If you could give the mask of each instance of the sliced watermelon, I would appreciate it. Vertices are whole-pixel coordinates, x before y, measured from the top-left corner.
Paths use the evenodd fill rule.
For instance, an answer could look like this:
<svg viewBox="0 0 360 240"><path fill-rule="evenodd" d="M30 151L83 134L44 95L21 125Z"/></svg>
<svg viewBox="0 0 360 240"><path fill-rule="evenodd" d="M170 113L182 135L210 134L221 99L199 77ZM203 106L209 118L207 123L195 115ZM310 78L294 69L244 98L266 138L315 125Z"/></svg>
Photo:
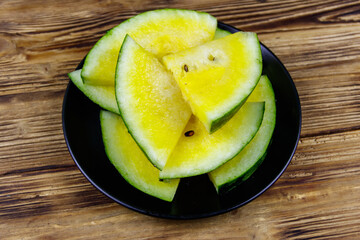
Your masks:
<svg viewBox="0 0 360 240"><path fill-rule="evenodd" d="M258 101L265 101L265 111L263 120L259 130L249 144L233 159L211 172L209 174L210 179L213 183L217 191L225 192L235 187L240 183L244 181L251 176L251 175L261 163L265 155L275 127L276 117L276 106L274 93L270 82L267 76L262 76L257 86L249 98L247 102Z"/></svg>
<svg viewBox="0 0 360 240"><path fill-rule="evenodd" d="M200 46L165 56L162 59L165 65L174 75L175 79L179 85L184 97L190 105L193 112L205 126L209 133L213 133L227 122L240 108L255 87L260 78L262 70L262 59L260 45L256 34L248 32L238 32L216 40L211 41Z"/></svg>
<svg viewBox="0 0 360 240"><path fill-rule="evenodd" d="M179 183L179 179L175 179L168 181L159 181L159 170L152 165L128 132L127 129L119 115L104 110L100 110L100 120L103 140L106 153L109 159L125 180L138 189L152 196L171 202L176 192Z"/></svg>
<svg viewBox="0 0 360 240"><path fill-rule="evenodd" d="M81 73L84 83L95 85L114 85L115 73L116 64L120 47L126 34L128 34L144 48L158 57L161 57L167 54L172 53L196 46L213 39L217 24L217 19L206 13L188 10L172 9L162 9L142 13L125 21L112 29L101 38L90 51L87 56Z"/></svg>
<svg viewBox="0 0 360 240"><path fill-rule="evenodd" d="M215 32L214 39L214 40L222 38L231 34L229 31L224 30L220 28L217 28Z"/></svg>
<svg viewBox="0 0 360 240"><path fill-rule="evenodd" d="M141 47L128 35L127 35L122 46L119 56L116 73L115 93L119 108L120 113L130 133L149 159L157 168L162 169L181 135L191 115L191 110L182 97L181 92L171 74L164 67L154 55L148 52Z"/></svg>
<svg viewBox="0 0 360 240"><path fill-rule="evenodd" d="M262 121L264 109L264 102L258 102L256 103L247 103L220 129L213 134L209 134L201 122L197 118L193 116L190 120L172 154L160 174L160 178L164 179L169 178L180 178L198 175L211 171L230 160L240 152L251 140L255 135Z"/></svg>
<svg viewBox="0 0 360 240"><path fill-rule="evenodd" d="M115 97L115 90L113 86L98 86L88 85L84 84L81 78L81 69L79 69L68 74L68 75L71 80L78 88L81 91L92 101L104 109L119 114L119 111Z"/></svg>

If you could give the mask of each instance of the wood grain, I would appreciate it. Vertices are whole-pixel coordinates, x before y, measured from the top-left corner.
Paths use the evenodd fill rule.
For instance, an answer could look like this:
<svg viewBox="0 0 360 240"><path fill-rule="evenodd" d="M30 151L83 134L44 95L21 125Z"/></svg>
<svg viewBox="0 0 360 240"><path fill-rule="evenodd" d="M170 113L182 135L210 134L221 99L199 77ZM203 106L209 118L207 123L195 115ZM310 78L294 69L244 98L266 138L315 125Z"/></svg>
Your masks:
<svg viewBox="0 0 360 240"><path fill-rule="evenodd" d="M0 4L0 239L338 239L360 239L360 5L360 1L315 1L251 1L219 0L121 1L84 1L57 0L41 1L2 0ZM277 55L289 71L295 83L300 96L303 119L301 137L297 151L290 165L280 179L260 197L243 207L219 216L192 221L173 221L145 216L114 203L94 188L79 171L72 160L65 143L62 130L61 113L63 96L68 82L67 73L73 70L97 40L109 29L130 17L147 10L169 7L191 9L209 12L222 21L243 30L257 32L260 40Z"/></svg>

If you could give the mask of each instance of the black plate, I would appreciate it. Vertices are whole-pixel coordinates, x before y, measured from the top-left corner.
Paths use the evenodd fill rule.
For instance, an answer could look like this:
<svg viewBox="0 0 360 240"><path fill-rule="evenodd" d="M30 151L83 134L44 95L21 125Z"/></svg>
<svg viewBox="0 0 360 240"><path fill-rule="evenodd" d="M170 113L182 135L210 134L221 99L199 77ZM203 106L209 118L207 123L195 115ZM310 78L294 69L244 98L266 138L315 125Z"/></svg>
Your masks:
<svg viewBox="0 0 360 240"><path fill-rule="evenodd" d="M181 219L190 219L207 217L224 213L239 207L253 200L270 187L282 174L290 162L296 149L300 134L301 122L301 108L297 90L288 72L278 58L265 46L261 45L263 60L263 74L267 74L274 88L276 100L277 114L276 125L272 142L268 149L268 153L264 161L250 178L226 194L219 196L206 175L182 179L173 202L169 203L150 196L134 188L125 181L109 161L105 153L100 130L99 113L100 108L79 91L75 85L70 81L64 97L63 108L63 128L65 139L72 157L80 170L91 183L104 194L116 202L131 209L148 215L166 218ZM219 27L232 33L240 30L219 22ZM78 68L83 67L81 62Z"/></svg>

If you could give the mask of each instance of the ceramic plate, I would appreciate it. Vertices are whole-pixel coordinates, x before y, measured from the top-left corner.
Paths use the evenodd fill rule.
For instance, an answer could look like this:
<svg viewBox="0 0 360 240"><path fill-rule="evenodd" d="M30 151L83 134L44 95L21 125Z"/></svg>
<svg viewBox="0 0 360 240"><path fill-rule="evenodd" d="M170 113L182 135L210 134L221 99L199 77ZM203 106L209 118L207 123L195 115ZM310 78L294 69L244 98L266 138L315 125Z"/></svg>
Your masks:
<svg viewBox="0 0 360 240"><path fill-rule="evenodd" d="M261 45L263 60L263 74L267 74L274 88L276 100L277 114L276 125L272 141L269 147L265 160L250 178L226 194L218 195L208 177L204 175L182 179L173 202L169 203L145 194L128 184L111 164L105 153L100 130L99 113L100 108L92 102L70 81L64 97L63 108L63 129L66 142L72 157L80 170L91 183L104 194L119 204L144 214L159 217L177 219L192 219L212 216L227 212L245 205L266 191L282 174L290 162L296 149L300 134L301 122L301 108L297 90L288 72L278 58L266 47L266 46ZM240 31L230 26L219 22L219 28L233 32ZM77 69L83 67L81 62Z"/></svg>

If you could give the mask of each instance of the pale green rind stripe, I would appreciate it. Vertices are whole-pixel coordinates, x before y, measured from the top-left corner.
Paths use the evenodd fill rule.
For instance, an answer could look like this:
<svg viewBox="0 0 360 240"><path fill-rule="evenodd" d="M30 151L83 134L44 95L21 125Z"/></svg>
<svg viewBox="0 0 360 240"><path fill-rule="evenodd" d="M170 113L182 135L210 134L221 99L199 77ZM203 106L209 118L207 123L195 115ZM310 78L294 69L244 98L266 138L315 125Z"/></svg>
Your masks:
<svg viewBox="0 0 360 240"><path fill-rule="evenodd" d="M104 109L119 114L119 112L117 104L115 97L115 91L114 87L110 86L99 86L85 85L82 80L81 75L81 69L79 69L68 74L68 75L71 80L78 88L81 91L92 101Z"/></svg>
<svg viewBox="0 0 360 240"><path fill-rule="evenodd" d="M103 140L107 156L111 162L126 181L136 188L145 193L163 200L171 202L176 192L179 183L179 179L175 179L168 181L159 181L159 170L152 165L137 145L127 130L120 116L116 114L102 110L100 113L100 118ZM115 186L117 183L113 182Z"/></svg>
<svg viewBox="0 0 360 240"><path fill-rule="evenodd" d="M217 39L222 38L231 34L230 32L219 28L217 28L215 32L214 39L215 40Z"/></svg>
<svg viewBox="0 0 360 240"><path fill-rule="evenodd" d="M265 101L265 111L263 121L258 132L251 142L234 158L227 163L209 173L209 176L215 187L218 191L221 187L232 188L227 184L236 184L247 179L256 168L266 152L268 146L272 137L276 121L276 109L275 96L270 82L267 76L262 76L257 86L249 98L247 102L256 101Z"/></svg>

